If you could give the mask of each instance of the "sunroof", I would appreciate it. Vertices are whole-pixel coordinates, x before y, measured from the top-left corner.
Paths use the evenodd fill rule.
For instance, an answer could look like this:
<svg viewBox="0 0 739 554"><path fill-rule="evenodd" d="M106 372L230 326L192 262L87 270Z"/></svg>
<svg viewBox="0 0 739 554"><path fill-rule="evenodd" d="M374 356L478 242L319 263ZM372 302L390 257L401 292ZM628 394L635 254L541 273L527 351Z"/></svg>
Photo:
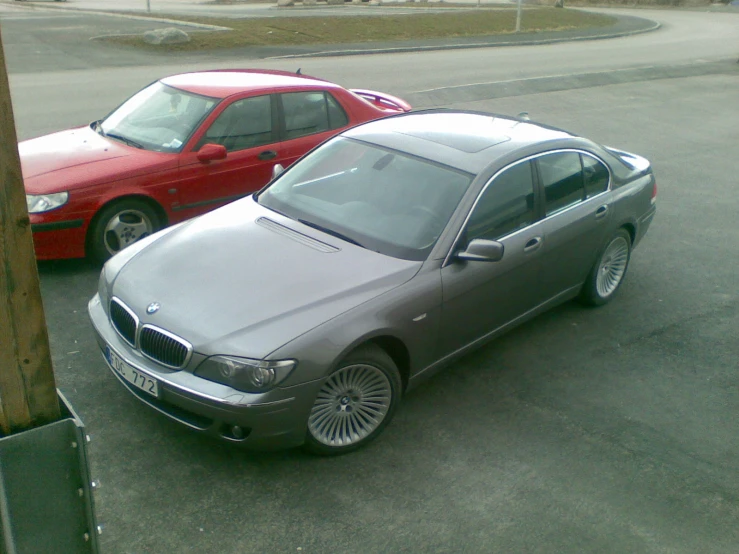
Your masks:
<svg viewBox="0 0 739 554"><path fill-rule="evenodd" d="M457 133L453 131L445 130L416 130L408 132L399 132L402 134L430 141L468 153L476 153L492 146L506 142L511 139L507 136L489 136Z"/></svg>

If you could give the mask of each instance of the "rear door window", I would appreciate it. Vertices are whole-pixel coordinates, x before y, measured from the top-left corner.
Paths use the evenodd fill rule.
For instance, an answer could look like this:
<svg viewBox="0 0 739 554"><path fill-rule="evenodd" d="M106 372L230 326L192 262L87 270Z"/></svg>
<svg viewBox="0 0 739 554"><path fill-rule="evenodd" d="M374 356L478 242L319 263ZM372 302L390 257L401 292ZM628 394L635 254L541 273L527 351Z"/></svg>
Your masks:
<svg viewBox="0 0 739 554"><path fill-rule="evenodd" d="M579 203L585 198L585 192L582 166L580 154L576 152L557 152L539 157L537 161L540 177L544 192L545 210L547 216L554 214Z"/></svg>
<svg viewBox="0 0 739 554"><path fill-rule="evenodd" d="M608 168L601 162L595 158L588 155L581 155L582 161L585 184L586 198L590 198L608 190L610 175Z"/></svg>
<svg viewBox="0 0 739 554"><path fill-rule="evenodd" d="M287 93L281 94L285 128L285 138L289 140L342 127L348 125L348 118L343 109L333 96L324 91Z"/></svg>

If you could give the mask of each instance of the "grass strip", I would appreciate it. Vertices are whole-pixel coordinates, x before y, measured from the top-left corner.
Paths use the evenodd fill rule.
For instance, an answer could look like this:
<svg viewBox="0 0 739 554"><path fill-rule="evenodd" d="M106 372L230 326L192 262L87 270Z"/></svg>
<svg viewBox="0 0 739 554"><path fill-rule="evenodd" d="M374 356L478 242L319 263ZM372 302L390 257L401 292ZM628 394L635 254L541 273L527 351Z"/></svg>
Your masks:
<svg viewBox="0 0 739 554"><path fill-rule="evenodd" d="M458 37L479 37L515 33L515 9L469 9L443 13L317 17L291 17L235 19L181 17L180 20L230 27L232 31L208 32L191 32L191 42L171 45L151 45L144 42L141 36L108 37L106 40L119 44L161 51L193 51L227 49L252 46L331 44L419 40ZM523 11L521 30L525 32L557 31L608 26L615 21L613 17L574 10L549 8L530 8Z"/></svg>

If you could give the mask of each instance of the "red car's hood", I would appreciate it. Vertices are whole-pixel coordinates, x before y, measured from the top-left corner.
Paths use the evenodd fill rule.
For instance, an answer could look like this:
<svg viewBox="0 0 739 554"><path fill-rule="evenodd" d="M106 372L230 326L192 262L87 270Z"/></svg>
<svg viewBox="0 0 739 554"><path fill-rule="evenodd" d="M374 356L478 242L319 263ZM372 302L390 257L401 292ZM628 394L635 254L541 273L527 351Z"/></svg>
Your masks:
<svg viewBox="0 0 739 554"><path fill-rule="evenodd" d="M134 176L142 173L156 170L158 165L176 163L174 155L137 149L101 136L89 127L82 127L51 134L19 143L19 151L26 191L33 194L49 193L79 188Z"/></svg>
<svg viewBox="0 0 739 554"><path fill-rule="evenodd" d="M130 148L103 137L88 127L83 127L55 133L19 143L19 151L21 159L24 179L32 178L43 174L78 165L107 160L129 154Z"/></svg>

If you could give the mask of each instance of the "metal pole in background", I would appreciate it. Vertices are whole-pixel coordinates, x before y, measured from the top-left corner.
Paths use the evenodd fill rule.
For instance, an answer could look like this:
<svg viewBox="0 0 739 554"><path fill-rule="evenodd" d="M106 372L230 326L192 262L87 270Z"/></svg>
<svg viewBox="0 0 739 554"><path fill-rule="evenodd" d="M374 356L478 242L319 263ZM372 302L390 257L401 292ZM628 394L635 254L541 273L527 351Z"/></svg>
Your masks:
<svg viewBox="0 0 739 554"><path fill-rule="evenodd" d="M520 32L521 24L522 4L522 0L518 0L517 5L516 26L515 32Z"/></svg>
<svg viewBox="0 0 739 554"><path fill-rule="evenodd" d="M147 3L147 12L151 12L150 4L150 0L147 0L146 5Z"/></svg>

